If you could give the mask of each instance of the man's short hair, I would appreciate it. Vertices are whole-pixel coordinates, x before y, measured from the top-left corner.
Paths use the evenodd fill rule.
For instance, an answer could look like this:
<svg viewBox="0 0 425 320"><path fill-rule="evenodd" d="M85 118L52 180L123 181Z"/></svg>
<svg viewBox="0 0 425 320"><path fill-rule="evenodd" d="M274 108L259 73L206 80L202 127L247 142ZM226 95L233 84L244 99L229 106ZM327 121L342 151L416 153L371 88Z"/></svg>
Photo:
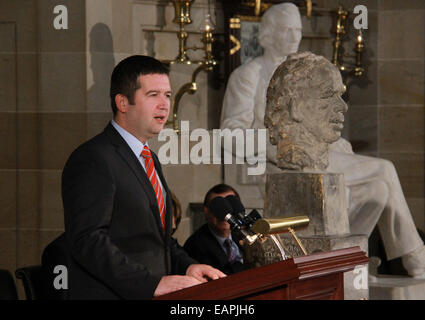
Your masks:
<svg viewBox="0 0 425 320"><path fill-rule="evenodd" d="M156 59L148 56L138 55L133 55L121 61L114 69L112 73L110 91L111 106L114 116L117 112L117 107L115 103L115 95L120 94L126 96L130 104L134 104L134 97L135 91L141 87L138 79L140 75L157 74L169 74L168 68L162 63Z"/></svg>
<svg viewBox="0 0 425 320"><path fill-rule="evenodd" d="M213 187L207 192L205 196L203 205L206 207L208 207L210 203L212 195L213 194L221 194L226 192L230 192L230 191L234 192L235 196L240 200L240 197L237 191L232 187L226 184L218 184Z"/></svg>

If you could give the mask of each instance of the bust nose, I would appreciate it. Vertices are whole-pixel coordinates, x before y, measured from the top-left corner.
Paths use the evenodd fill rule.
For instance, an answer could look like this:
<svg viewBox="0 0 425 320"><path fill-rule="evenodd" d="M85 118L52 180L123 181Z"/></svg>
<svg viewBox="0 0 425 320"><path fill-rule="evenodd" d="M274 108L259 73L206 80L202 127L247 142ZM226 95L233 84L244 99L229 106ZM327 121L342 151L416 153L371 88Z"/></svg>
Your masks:
<svg viewBox="0 0 425 320"><path fill-rule="evenodd" d="M302 35L300 30L298 30L295 28L287 28L286 30L287 34L286 38L287 38L286 40L292 43L298 43L301 39Z"/></svg>
<svg viewBox="0 0 425 320"><path fill-rule="evenodd" d="M346 102L344 101L342 97L338 97L338 99L336 103L335 104L334 110L335 112L339 112L346 113L348 110L348 106Z"/></svg>

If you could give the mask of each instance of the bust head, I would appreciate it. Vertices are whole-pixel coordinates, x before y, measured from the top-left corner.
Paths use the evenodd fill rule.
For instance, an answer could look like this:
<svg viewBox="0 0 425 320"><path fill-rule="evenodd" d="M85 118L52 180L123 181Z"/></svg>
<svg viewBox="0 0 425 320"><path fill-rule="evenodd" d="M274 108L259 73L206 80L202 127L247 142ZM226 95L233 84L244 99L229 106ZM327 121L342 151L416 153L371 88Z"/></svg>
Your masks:
<svg viewBox="0 0 425 320"><path fill-rule="evenodd" d="M268 87L266 111L264 123L269 130L271 144L277 144L278 149L277 162L279 167L287 169L314 169L325 170L328 164L328 153L329 145L340 138L344 119L344 114L347 110L347 106L341 97L345 90L339 70L326 59L309 52L290 55L275 71Z"/></svg>
<svg viewBox="0 0 425 320"><path fill-rule="evenodd" d="M302 36L302 26L300 13L298 7L291 3L282 3L270 7L264 14L261 21L259 36L259 40L262 47L267 51L271 51L273 55L284 57L292 53L297 52Z"/></svg>

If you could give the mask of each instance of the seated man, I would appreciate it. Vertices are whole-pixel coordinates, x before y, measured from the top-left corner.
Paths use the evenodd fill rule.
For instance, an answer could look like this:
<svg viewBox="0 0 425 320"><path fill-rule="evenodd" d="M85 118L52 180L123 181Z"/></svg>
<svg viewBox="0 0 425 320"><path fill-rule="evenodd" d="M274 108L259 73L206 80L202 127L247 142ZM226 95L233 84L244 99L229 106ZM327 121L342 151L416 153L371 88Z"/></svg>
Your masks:
<svg viewBox="0 0 425 320"><path fill-rule="evenodd" d="M219 196L224 197L233 195L239 198L238 193L230 186L223 184L218 184L209 190L206 195L204 201L204 212L207 223L202 226L193 234L188 238L183 247L189 255L200 263L206 263L218 269L227 274L232 274L244 270L243 261L243 253L242 249L232 238L229 222L219 220L210 212L209 205L211 200Z"/></svg>

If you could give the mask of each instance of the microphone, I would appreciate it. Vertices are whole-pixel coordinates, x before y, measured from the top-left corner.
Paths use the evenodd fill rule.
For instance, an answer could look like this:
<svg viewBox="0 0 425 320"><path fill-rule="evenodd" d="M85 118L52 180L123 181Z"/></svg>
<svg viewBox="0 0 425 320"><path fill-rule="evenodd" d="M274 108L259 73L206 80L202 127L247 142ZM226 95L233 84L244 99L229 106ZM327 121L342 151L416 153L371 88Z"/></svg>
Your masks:
<svg viewBox="0 0 425 320"><path fill-rule="evenodd" d="M242 224L241 221L232 215L233 209L229 202L224 198L219 196L213 199L208 206L213 215L220 220L223 220L229 223L232 232L235 232L238 237L242 240L246 240L250 245L256 241L258 236L256 235L249 235L246 230L241 228Z"/></svg>
<svg viewBox="0 0 425 320"><path fill-rule="evenodd" d="M244 224L250 229L251 229L255 222L258 220L262 219L262 217L256 209L254 209L245 217L244 222Z"/></svg>
<svg viewBox="0 0 425 320"><path fill-rule="evenodd" d="M233 195L230 195L224 198L227 200L231 206L233 215L241 222L241 226L242 225L244 224L245 214L245 208L241 202L237 197Z"/></svg>
<svg viewBox="0 0 425 320"><path fill-rule="evenodd" d="M239 230L242 223L232 215L233 209L229 202L224 198L219 196L210 201L209 208L210 210L217 219L227 221L230 225L232 230L235 229L239 228Z"/></svg>
<svg viewBox="0 0 425 320"><path fill-rule="evenodd" d="M241 202L237 197L233 195L228 195L225 199L229 202L232 207L233 211L233 215L237 217L240 222L241 220L242 225L249 229L252 227L255 222L256 221L262 218L258 211L254 209L247 215L245 215L245 208Z"/></svg>

